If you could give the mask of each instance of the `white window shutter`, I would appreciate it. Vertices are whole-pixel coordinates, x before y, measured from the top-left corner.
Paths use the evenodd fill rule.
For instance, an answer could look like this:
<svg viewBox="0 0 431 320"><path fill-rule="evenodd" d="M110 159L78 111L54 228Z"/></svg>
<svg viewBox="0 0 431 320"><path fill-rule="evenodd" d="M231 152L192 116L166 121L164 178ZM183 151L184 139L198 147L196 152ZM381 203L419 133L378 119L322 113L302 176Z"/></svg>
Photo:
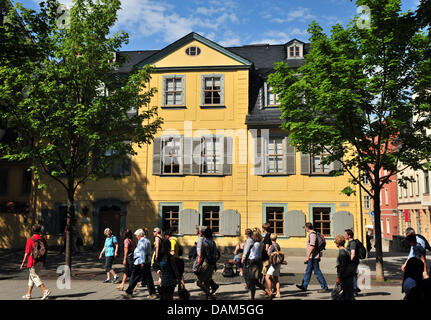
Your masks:
<svg viewBox="0 0 431 320"><path fill-rule="evenodd" d="M155 175L161 175L161 138L154 138L153 143L153 150L152 169L152 174Z"/></svg>
<svg viewBox="0 0 431 320"><path fill-rule="evenodd" d="M179 214L179 232L180 234L189 235L195 235L196 233L196 228L199 224L199 212L194 209L183 209Z"/></svg>
<svg viewBox="0 0 431 320"><path fill-rule="evenodd" d="M334 237L340 234L344 235L345 231L343 230L349 229L354 230L354 221L353 214L349 212L343 211L338 211L340 212L335 212L332 216L332 220L331 222L332 226L331 231L332 229L332 236Z"/></svg>
<svg viewBox="0 0 431 320"><path fill-rule="evenodd" d="M241 227L240 215L238 211L234 210L223 210L220 214L220 234L224 236L239 236L240 234L240 225Z"/></svg>
<svg viewBox="0 0 431 320"><path fill-rule="evenodd" d="M301 211L295 210L291 211L288 211L285 215L284 224L285 222L285 229L284 227L286 237L305 237L305 228L306 218L305 214Z"/></svg>

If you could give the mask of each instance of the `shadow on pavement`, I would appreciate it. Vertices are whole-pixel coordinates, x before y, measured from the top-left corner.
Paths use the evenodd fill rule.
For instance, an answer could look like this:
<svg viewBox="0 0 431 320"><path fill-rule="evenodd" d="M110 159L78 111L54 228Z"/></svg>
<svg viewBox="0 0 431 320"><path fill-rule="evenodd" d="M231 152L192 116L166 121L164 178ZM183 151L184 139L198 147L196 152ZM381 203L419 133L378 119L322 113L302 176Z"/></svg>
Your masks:
<svg viewBox="0 0 431 320"><path fill-rule="evenodd" d="M50 299L61 298L59 299L66 298L75 298L84 297L88 295L98 293L93 291L93 292L78 293L74 294L58 295L52 295L51 294Z"/></svg>

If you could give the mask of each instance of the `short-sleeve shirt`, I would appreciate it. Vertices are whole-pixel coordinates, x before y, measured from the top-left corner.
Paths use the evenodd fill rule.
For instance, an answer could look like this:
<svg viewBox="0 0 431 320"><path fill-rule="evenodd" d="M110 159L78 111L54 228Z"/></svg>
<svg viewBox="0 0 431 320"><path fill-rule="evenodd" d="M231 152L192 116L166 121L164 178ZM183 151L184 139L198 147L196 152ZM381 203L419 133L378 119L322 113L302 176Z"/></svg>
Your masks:
<svg viewBox="0 0 431 320"><path fill-rule="evenodd" d="M312 244L315 248L317 247L317 235L315 231L311 231L313 232L310 232L309 237L307 244L307 251L308 253L308 249L309 251ZM316 251L317 250L315 249L311 257L314 259L320 259L321 257L321 253L319 252L316 253Z"/></svg>
<svg viewBox="0 0 431 320"><path fill-rule="evenodd" d="M124 240L124 249L128 248L128 255L132 253L133 253L134 250L136 246L134 241L131 239L127 238L125 239Z"/></svg>
<svg viewBox="0 0 431 320"><path fill-rule="evenodd" d="M35 261L32 255L33 250L35 242L31 239L32 238L37 241L37 240L41 240L45 242L45 246L47 247L46 239L41 237L39 234L33 234L31 238L27 239L25 253L28 254L27 263L27 268L30 268L34 266L35 265ZM40 261L44 263L45 263L45 258L42 258Z"/></svg>
<svg viewBox="0 0 431 320"><path fill-rule="evenodd" d="M272 243L270 238L271 234L271 233L267 232L265 236L263 241L263 245L264 247L262 253L262 261L266 261L269 260L269 256L266 250L266 245L272 246L271 245Z"/></svg>
<svg viewBox="0 0 431 320"><path fill-rule="evenodd" d="M117 244L118 243L117 238L113 235L110 236L112 237L106 238L105 243L105 257L107 257L114 256L115 250L115 244Z"/></svg>
<svg viewBox="0 0 431 320"><path fill-rule="evenodd" d="M426 249L425 251L426 246L425 241L421 238L417 236L416 237L417 246L412 246L409 253L408 259L415 257L419 258L420 256L421 255L425 257L426 257ZM424 249L422 250L419 248L414 248L418 246Z"/></svg>
<svg viewBox="0 0 431 320"><path fill-rule="evenodd" d="M171 251L174 251L174 257L179 258L179 246L178 239L175 237L171 237L170 239L171 247Z"/></svg>
<svg viewBox="0 0 431 320"><path fill-rule="evenodd" d="M347 245L346 249L348 250L349 254L351 254L351 251L354 250L355 250L355 256L353 260L353 263L358 265L359 264L359 260L357 248L357 242L354 240L350 240Z"/></svg>

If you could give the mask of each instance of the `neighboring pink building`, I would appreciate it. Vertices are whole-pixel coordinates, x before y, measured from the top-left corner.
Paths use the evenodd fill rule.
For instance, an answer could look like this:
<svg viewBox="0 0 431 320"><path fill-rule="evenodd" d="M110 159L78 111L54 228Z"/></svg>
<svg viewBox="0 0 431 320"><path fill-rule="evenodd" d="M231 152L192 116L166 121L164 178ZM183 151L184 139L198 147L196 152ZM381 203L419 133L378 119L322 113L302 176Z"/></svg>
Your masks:
<svg viewBox="0 0 431 320"><path fill-rule="evenodd" d="M392 236L400 234L398 219L398 210L397 187L397 179L396 175L392 175L389 183L383 186L380 197L381 201L380 207L381 211L381 223L382 237L386 239L392 240ZM380 176L387 176L387 171L381 168Z"/></svg>

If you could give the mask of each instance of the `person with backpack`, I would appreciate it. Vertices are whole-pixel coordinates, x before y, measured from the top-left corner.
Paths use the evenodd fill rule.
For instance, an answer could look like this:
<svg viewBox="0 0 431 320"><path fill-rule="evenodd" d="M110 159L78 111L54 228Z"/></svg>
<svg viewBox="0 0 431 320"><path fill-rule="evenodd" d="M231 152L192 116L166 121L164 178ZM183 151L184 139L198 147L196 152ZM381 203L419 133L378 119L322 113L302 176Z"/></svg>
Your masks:
<svg viewBox="0 0 431 320"><path fill-rule="evenodd" d="M427 250L431 251L431 248L429 243L426 238L419 234L416 234L414 229L410 227L408 227L405 232L406 236L405 242L406 241L410 247L410 251L406 261L405 262L402 267L403 272L405 268L409 259L416 256L418 259L420 256L419 252L424 255L423 256L425 261L425 268L424 277L428 279L428 275L426 263L426 250ZM416 246L420 246L424 250L418 250L421 248L416 248ZM413 238L415 238L415 241L413 241Z"/></svg>
<svg viewBox="0 0 431 320"><path fill-rule="evenodd" d="M411 245L411 250L407 260L401 268L404 273L409 260L413 258L416 258L422 261L424 265L423 272L423 278L425 279L429 278L428 271L427 273L426 256L426 249L421 245L417 242L418 237L414 233L410 233L406 238L405 240L410 247Z"/></svg>
<svg viewBox="0 0 431 320"><path fill-rule="evenodd" d="M353 287L353 279L355 274L357 270L357 266L351 259L351 255L348 250L344 247L346 239L341 235L337 235L334 240L335 244L339 250L336 265L337 271L336 286L341 286L342 295L338 298L341 300L354 300Z"/></svg>
<svg viewBox="0 0 431 320"><path fill-rule="evenodd" d="M180 282L182 287L185 287L184 276L183 278L185 266L183 259L180 258L181 255L182 257L183 251L182 247L179 243L177 237L173 236L171 231L169 230L164 233L164 235L165 239L169 240L171 244L170 254L171 252L171 254L174 258L178 272Z"/></svg>
<svg viewBox="0 0 431 320"><path fill-rule="evenodd" d="M321 286L321 289L317 292L322 293L326 293L331 291L328 287L325 279L320 269L319 265L322 255L321 251L325 249L324 248L326 243L324 239L321 234L315 231L312 223L308 222L305 225L306 232L309 233L307 244L307 250L305 262L303 263L307 265L304 277L301 285L296 285L298 289L302 291L306 291L311 278L311 275L313 271Z"/></svg>
<svg viewBox="0 0 431 320"><path fill-rule="evenodd" d="M37 224L32 226L32 235L27 241L25 250L25 254L21 265L19 270L22 270L26 261L29 272L28 291L22 298L27 300L31 299L32 290L34 286L40 287L43 293L41 300L46 300L51 293L46 287L40 278L40 273L41 269L45 264L48 251L47 243L45 237L40 236L41 230L41 226Z"/></svg>
<svg viewBox="0 0 431 320"><path fill-rule="evenodd" d="M173 296L177 282L181 285L181 277L179 272L174 254L172 254L172 243L169 239L165 238L161 243L161 249L159 263L161 274L160 296L160 300L173 300Z"/></svg>
<svg viewBox="0 0 431 320"><path fill-rule="evenodd" d="M198 267L198 262L201 255L201 250L204 239L205 239L203 233L207 228L206 226L196 226L196 234L198 235L198 239L196 247L197 254L196 259L193 265L193 270L196 275ZM210 279L209 283L210 283L211 290L211 294L213 294L218 290L219 286L213 279Z"/></svg>
<svg viewBox="0 0 431 320"><path fill-rule="evenodd" d="M205 294L207 300L214 300L215 297L211 291L210 293L210 282L212 278L213 273L216 267L217 255L217 247L213 239L212 235L212 231L210 228L206 228L203 232L204 237L198 258L197 269L197 275L198 277L197 284L202 290Z"/></svg>
<svg viewBox="0 0 431 320"><path fill-rule="evenodd" d="M358 239L354 239L354 232L350 229L346 229L345 232L345 238L348 242L347 246L346 248L350 255L351 259L351 260L356 267L356 269L353 281L353 292L354 296L357 296L359 292L361 292L357 285L357 277L358 267L360 262L359 260L365 258L367 253L366 249L363 245Z"/></svg>
<svg viewBox="0 0 431 320"><path fill-rule="evenodd" d="M272 292L272 287L274 283L276 291L276 298L281 298L280 288L280 284L279 280L281 265L285 257L280 252L281 249L278 243L276 242L277 238L277 234L271 234L270 238L271 242L271 246L268 249L268 253L270 266L265 277L266 286L268 291Z"/></svg>
<svg viewBox="0 0 431 320"><path fill-rule="evenodd" d="M262 265L263 263L262 272L262 282L265 286L265 280L267 272L270 266L268 252L269 248L272 244L270 237L271 237L270 226L269 222L265 222L262 226L263 234L264 232L263 245L264 247L262 253ZM261 291L261 295L265 297L266 293L264 290L262 293Z"/></svg>

